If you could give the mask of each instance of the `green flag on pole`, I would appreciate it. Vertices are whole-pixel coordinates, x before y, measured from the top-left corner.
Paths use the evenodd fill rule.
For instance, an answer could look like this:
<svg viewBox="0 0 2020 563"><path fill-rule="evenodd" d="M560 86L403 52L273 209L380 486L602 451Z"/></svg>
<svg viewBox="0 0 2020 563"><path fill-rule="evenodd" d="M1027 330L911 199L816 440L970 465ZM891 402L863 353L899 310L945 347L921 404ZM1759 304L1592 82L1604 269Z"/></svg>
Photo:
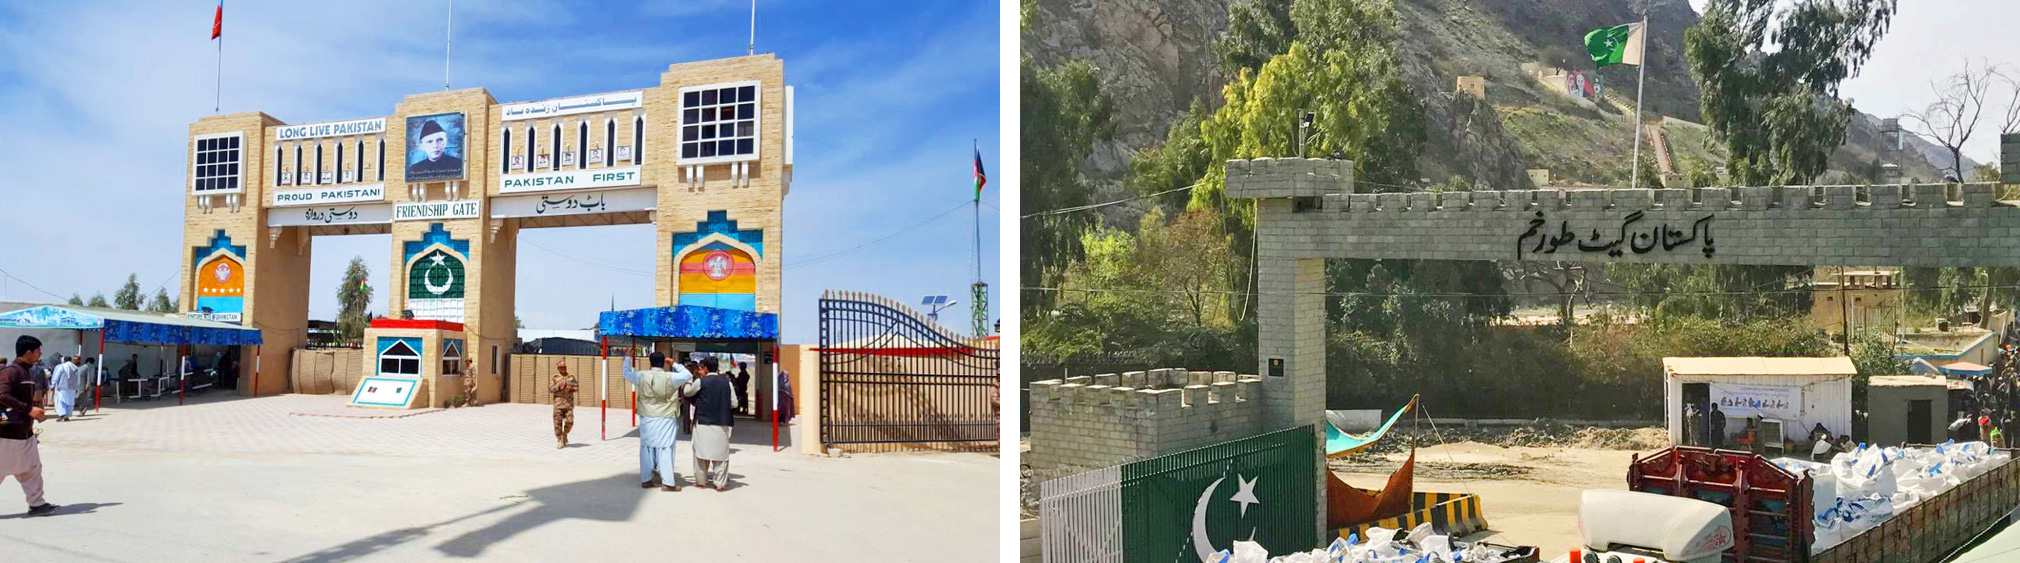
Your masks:
<svg viewBox="0 0 2020 563"><path fill-rule="evenodd" d="M1643 23L1633 23L1594 30L1586 35L1584 39L1587 50L1596 66L1603 67L1616 64L1641 65L1642 61L1645 28Z"/></svg>

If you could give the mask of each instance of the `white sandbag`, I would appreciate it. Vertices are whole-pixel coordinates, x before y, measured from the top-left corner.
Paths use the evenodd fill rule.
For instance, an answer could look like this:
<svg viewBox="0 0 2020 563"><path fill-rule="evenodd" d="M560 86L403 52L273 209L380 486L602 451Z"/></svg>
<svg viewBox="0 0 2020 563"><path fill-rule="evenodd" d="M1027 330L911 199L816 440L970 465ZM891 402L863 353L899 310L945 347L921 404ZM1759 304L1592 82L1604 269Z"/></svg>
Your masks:
<svg viewBox="0 0 2020 563"><path fill-rule="evenodd" d="M1442 535L1430 535L1417 544L1422 549L1431 556L1431 560L1441 562L1450 561L1453 548L1450 536Z"/></svg>
<svg viewBox="0 0 2020 563"><path fill-rule="evenodd" d="M1246 541L1237 541L1233 543L1231 563L1268 563L1269 559L1267 550L1258 543Z"/></svg>
<svg viewBox="0 0 2020 563"><path fill-rule="evenodd" d="M1365 538L1364 544L1371 546L1380 546L1385 545L1393 541L1399 530L1379 527L1372 527L1367 530Z"/></svg>
<svg viewBox="0 0 2020 563"><path fill-rule="evenodd" d="M1412 528L1403 540L1415 545L1423 545L1424 540L1434 534L1431 523L1425 522Z"/></svg>

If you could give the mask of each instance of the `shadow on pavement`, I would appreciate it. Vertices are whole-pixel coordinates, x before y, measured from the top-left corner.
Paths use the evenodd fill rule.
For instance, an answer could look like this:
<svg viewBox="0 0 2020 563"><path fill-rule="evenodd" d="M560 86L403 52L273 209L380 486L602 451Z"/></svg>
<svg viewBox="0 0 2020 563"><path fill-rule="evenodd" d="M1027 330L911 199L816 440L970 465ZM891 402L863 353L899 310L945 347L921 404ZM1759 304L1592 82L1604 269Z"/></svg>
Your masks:
<svg viewBox="0 0 2020 563"><path fill-rule="evenodd" d="M391 530L286 560L293 563L324 563L365 559L386 550L424 538L436 528L530 504L530 508L484 528L470 531L435 546L435 550L452 557L474 558L480 556L488 546L551 522L570 518L618 522L632 520L645 494L655 492L639 489L635 474L622 473L603 478L579 481L535 489L526 492L526 499L428 525Z"/></svg>
<svg viewBox="0 0 2020 563"><path fill-rule="evenodd" d="M77 503L61 505L53 512L43 517L47 517L93 513L100 508L122 505L124 503ZM30 517L27 513L22 513L0 516L0 520L21 519Z"/></svg>

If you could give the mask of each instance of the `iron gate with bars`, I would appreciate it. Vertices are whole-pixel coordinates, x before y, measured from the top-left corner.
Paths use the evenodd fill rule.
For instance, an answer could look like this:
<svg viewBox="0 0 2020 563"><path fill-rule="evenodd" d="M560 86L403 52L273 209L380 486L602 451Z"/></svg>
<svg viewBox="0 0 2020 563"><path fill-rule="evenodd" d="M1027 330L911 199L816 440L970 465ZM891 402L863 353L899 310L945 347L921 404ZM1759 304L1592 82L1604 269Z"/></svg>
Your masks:
<svg viewBox="0 0 2020 563"><path fill-rule="evenodd" d="M829 291L819 300L819 385L821 442L827 444L990 442L999 439L999 351L981 339L957 335L933 323L915 311L892 300L868 294Z"/></svg>
<svg viewBox="0 0 2020 563"><path fill-rule="evenodd" d="M1055 563L1206 561L1237 539L1256 541L1277 555L1317 547L1317 479L1320 466L1316 425L1287 429L1051 480L1040 484L1040 538L1043 562Z"/></svg>

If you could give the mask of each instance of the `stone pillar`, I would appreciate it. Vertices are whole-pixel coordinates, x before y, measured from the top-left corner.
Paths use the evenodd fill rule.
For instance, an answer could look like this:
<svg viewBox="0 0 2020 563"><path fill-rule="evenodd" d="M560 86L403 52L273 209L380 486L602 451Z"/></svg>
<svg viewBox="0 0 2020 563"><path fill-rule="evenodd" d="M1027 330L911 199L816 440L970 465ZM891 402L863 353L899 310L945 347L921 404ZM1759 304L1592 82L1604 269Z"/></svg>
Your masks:
<svg viewBox="0 0 2020 563"><path fill-rule="evenodd" d="M1227 196L1256 200L1257 273L1258 359L1266 417L1261 431L1266 432L1323 421L1326 395L1324 269L1324 257L1300 250L1323 246L1317 210L1299 211L1297 201L1322 199L1327 193L1353 193L1351 161L1269 159L1229 162L1227 166ZM1322 435L1318 437L1314 475L1317 500L1313 523L1319 537L1326 536L1325 464Z"/></svg>

